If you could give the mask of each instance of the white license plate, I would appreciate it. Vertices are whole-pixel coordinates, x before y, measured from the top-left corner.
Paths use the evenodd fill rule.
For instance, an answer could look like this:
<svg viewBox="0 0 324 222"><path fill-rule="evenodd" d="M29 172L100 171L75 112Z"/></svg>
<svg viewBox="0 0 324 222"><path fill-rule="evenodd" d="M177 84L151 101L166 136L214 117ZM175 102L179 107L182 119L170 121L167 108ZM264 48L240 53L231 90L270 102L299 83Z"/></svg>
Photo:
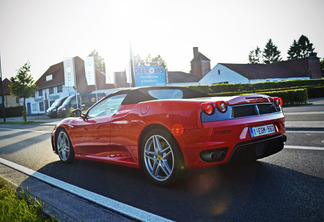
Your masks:
<svg viewBox="0 0 324 222"><path fill-rule="evenodd" d="M270 134L275 132L275 129L273 124L268 124L270 125L267 125L255 127L250 128L250 131L251 137L256 137L264 135Z"/></svg>

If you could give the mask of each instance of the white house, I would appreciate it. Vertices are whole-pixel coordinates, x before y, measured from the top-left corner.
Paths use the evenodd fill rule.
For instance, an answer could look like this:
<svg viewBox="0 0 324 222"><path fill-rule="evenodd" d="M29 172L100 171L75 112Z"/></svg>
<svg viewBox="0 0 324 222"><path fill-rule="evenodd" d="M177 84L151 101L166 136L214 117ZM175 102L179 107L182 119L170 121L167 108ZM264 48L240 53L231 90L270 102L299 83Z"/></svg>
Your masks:
<svg viewBox="0 0 324 222"><path fill-rule="evenodd" d="M272 81L295 80L302 79L321 78L321 72L319 59L315 55L307 58L290 60L286 61L269 64L239 64L219 63L199 81L199 85L207 85L227 83L231 84L234 83L250 83Z"/></svg>

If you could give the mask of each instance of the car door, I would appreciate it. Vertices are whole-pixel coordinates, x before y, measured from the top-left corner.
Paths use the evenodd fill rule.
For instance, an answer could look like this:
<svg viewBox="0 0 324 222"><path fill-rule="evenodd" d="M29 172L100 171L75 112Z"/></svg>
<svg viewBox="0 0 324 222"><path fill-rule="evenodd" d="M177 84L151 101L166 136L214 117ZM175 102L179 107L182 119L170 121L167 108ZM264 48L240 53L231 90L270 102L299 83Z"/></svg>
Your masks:
<svg viewBox="0 0 324 222"><path fill-rule="evenodd" d="M122 101L125 97L125 95L115 95L105 99L101 101L90 109L86 114L86 118L80 118L77 123L72 124L75 126L74 133L74 138L79 138L75 141L74 145L77 153L83 155L96 156L101 157L105 157L109 156L112 151L110 144L110 133L111 135L110 123L112 116L117 112L120 105Z"/></svg>

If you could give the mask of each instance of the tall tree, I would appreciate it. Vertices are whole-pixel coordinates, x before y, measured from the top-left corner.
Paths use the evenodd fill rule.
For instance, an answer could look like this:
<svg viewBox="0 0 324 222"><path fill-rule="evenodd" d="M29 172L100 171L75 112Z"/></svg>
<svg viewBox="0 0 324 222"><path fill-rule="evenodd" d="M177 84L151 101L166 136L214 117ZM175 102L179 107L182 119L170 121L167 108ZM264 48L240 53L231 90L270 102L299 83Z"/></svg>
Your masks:
<svg viewBox="0 0 324 222"><path fill-rule="evenodd" d="M311 53L315 53L314 52L313 42L312 44L307 37L303 35L302 34L298 40L299 41L294 40L287 53L288 55L288 59L292 59L309 57Z"/></svg>
<svg viewBox="0 0 324 222"><path fill-rule="evenodd" d="M250 64L260 64L262 60L262 55L261 51L259 47L258 46L255 50L251 50L249 54L248 59Z"/></svg>
<svg viewBox="0 0 324 222"><path fill-rule="evenodd" d="M167 68L166 63L160 54L154 57L150 56L152 55L150 54L149 53L146 59L142 59L139 55L135 55L134 58L134 65L137 66L162 66L166 69Z"/></svg>
<svg viewBox="0 0 324 222"><path fill-rule="evenodd" d="M315 48L313 47L313 43L310 43L309 39L306 36L302 35L301 36L298 41L298 44L300 48L300 54L301 58L309 57L311 53L313 53Z"/></svg>
<svg viewBox="0 0 324 222"><path fill-rule="evenodd" d="M277 46L275 45L274 44L271 39L269 39L263 51L263 59L264 63L269 64L274 62L281 61L281 52L279 51Z"/></svg>
<svg viewBox="0 0 324 222"><path fill-rule="evenodd" d="M300 57L300 48L298 42L295 40L294 40L287 53L288 55L288 57L286 58L291 59L295 59Z"/></svg>
<svg viewBox="0 0 324 222"><path fill-rule="evenodd" d="M93 56L94 58L96 70L100 72L104 72L104 73L106 72L105 67L104 57L103 59L96 50L92 50L89 54L89 56Z"/></svg>
<svg viewBox="0 0 324 222"><path fill-rule="evenodd" d="M26 102L26 98L28 98L34 95L37 87L36 88L35 82L32 77L30 73L30 68L31 66L29 62L27 62L21 67L19 69L16 76L10 78L11 83L9 85L11 91L11 95L15 96L19 98L23 98L23 119L25 123L27 121Z"/></svg>

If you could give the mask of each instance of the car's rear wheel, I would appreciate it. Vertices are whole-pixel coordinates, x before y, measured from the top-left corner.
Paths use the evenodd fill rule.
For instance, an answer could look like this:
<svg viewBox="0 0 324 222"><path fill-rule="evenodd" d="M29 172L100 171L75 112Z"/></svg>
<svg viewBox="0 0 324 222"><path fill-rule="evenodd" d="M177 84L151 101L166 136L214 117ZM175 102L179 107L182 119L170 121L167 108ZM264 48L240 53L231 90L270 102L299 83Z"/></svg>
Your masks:
<svg viewBox="0 0 324 222"><path fill-rule="evenodd" d="M74 151L69 137L67 133L64 129L61 129L58 134L57 139L57 150L60 160L65 163L69 163L73 162L75 156L74 155Z"/></svg>
<svg viewBox="0 0 324 222"><path fill-rule="evenodd" d="M155 129L148 132L145 136L143 141L142 149L141 158L145 172L149 179L154 183L163 186L168 186L174 184L185 170L185 167L183 159L182 154L177 143L171 134L165 130Z"/></svg>

